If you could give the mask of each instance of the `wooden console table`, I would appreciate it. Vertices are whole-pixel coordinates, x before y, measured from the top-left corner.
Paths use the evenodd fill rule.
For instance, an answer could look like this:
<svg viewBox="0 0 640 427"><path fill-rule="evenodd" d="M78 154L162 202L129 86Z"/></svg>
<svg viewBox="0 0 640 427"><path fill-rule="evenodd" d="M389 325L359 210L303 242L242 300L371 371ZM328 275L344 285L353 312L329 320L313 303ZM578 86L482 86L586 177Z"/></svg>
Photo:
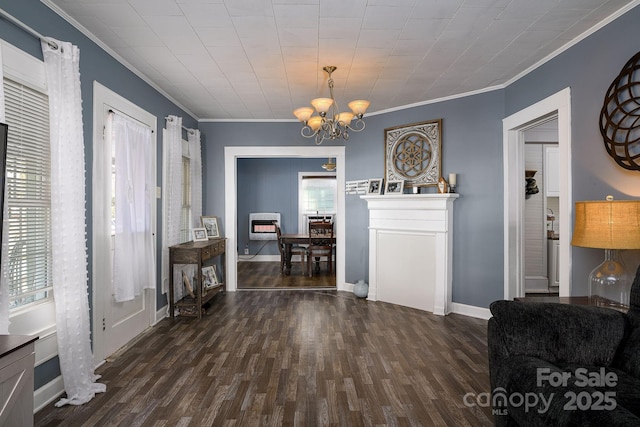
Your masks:
<svg viewBox="0 0 640 427"><path fill-rule="evenodd" d="M203 306L219 293L225 291L226 284L225 257L226 238L217 238L206 241L192 241L176 245L170 247L169 261L170 269L169 275L170 279L169 294L170 317L174 317L176 308L181 310L181 315L196 316L198 319L202 317ZM174 289L173 285L175 264L196 264L197 268L197 278L193 284L194 297L187 295L178 301L174 303ZM205 289L203 281L202 271L202 267L210 263L218 257L221 259L221 283L216 287L209 289Z"/></svg>

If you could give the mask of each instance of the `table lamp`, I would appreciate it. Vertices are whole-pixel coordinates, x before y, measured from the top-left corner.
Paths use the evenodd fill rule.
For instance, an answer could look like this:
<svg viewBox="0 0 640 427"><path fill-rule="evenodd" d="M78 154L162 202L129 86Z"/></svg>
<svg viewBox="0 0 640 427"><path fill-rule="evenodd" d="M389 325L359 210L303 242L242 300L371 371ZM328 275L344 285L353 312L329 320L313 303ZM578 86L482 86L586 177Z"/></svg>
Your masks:
<svg viewBox="0 0 640 427"><path fill-rule="evenodd" d="M574 246L605 249L605 260L593 270L589 276L590 295L595 298L596 305L610 305L628 307L631 281L631 274L626 270L619 250L626 249L640 249L640 200L632 200L614 201L612 196L608 196L605 201L583 201L575 203L575 219L573 236L571 243Z"/></svg>

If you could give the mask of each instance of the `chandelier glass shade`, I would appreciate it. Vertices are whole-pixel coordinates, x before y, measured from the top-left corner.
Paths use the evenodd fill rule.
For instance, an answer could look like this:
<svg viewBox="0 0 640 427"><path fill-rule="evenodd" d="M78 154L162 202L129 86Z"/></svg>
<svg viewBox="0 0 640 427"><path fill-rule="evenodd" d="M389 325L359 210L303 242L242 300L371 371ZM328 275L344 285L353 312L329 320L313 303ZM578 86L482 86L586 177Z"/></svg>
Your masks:
<svg viewBox="0 0 640 427"><path fill-rule="evenodd" d="M340 138L348 140L350 131L359 132L365 128L365 123L363 117L370 103L365 100L355 100L347 103L352 112L340 112L339 108L335 100L333 92L334 82L332 78L332 73L336 70L336 66L326 66L322 68L328 75L328 85L330 94L330 98L317 98L310 101L313 108L309 107L304 107L298 108L292 112L300 122L305 123L300 133L306 138L314 138L317 145L321 144L326 139L332 140ZM317 111L317 115L313 114Z"/></svg>

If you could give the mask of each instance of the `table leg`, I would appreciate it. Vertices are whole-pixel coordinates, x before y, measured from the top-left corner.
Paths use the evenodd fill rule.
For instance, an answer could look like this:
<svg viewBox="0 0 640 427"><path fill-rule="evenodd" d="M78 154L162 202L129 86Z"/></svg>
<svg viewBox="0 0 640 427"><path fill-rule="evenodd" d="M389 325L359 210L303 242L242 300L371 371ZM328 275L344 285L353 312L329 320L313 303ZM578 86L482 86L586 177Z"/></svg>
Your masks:
<svg viewBox="0 0 640 427"><path fill-rule="evenodd" d="M285 270L284 272L287 276L291 274L291 261L292 255L291 250L292 244L290 243L285 243Z"/></svg>

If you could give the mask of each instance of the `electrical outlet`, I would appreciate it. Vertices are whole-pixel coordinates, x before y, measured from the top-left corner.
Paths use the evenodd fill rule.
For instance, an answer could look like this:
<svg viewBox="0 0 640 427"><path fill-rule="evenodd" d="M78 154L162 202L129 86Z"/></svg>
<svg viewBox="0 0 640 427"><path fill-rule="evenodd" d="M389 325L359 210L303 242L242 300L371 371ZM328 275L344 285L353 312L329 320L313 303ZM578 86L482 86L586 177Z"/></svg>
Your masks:
<svg viewBox="0 0 640 427"><path fill-rule="evenodd" d="M249 248L244 248L244 253L245 255L249 255Z"/></svg>

